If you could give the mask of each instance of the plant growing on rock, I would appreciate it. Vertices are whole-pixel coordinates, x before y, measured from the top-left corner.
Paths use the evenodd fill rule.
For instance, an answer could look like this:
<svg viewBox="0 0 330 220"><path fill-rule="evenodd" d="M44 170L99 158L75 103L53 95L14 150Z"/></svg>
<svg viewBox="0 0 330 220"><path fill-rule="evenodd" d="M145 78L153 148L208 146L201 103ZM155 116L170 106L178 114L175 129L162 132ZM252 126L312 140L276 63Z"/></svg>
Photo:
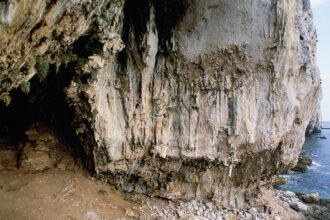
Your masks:
<svg viewBox="0 0 330 220"><path fill-rule="evenodd" d="M1 98L1 99L7 108L9 106L12 100L12 99L8 94L2 97Z"/></svg>
<svg viewBox="0 0 330 220"><path fill-rule="evenodd" d="M127 193L123 192L121 192L122 195L124 200L131 203L132 204L136 204L137 202L130 197Z"/></svg>
<svg viewBox="0 0 330 220"><path fill-rule="evenodd" d="M88 63L88 59L86 58L78 58L77 61L78 65L80 66L85 64Z"/></svg>
<svg viewBox="0 0 330 220"><path fill-rule="evenodd" d="M107 8L105 3L102 7L101 12L101 18L102 18L108 23L106 24L110 24L110 19L108 17L107 12Z"/></svg>
<svg viewBox="0 0 330 220"><path fill-rule="evenodd" d="M93 119L95 119L98 113L98 111L96 108L92 111L92 115ZM103 181L105 180L105 176L101 174L98 174L98 178Z"/></svg>
<svg viewBox="0 0 330 220"><path fill-rule="evenodd" d="M98 71L96 70L92 70L90 74L90 76L92 80L93 81L97 81L98 79L97 80Z"/></svg>
<svg viewBox="0 0 330 220"><path fill-rule="evenodd" d="M65 63L66 62L71 60L73 55L71 51L67 51L61 54L61 61Z"/></svg>
<svg viewBox="0 0 330 220"><path fill-rule="evenodd" d="M104 52L103 52L102 48L96 48L94 51L94 53L102 57L104 56Z"/></svg>
<svg viewBox="0 0 330 220"><path fill-rule="evenodd" d="M39 77L43 80L47 77L47 74L49 70L49 63L44 61L44 60L41 56L37 57L37 61L36 66L38 73Z"/></svg>
<svg viewBox="0 0 330 220"><path fill-rule="evenodd" d="M31 88L30 82L26 81L23 81L20 86L22 92L26 94L28 94L30 91L30 86Z"/></svg>
<svg viewBox="0 0 330 220"><path fill-rule="evenodd" d="M275 176L274 178L273 176L272 183L273 187L277 188L278 187L281 185L286 183L287 182L285 178L280 176Z"/></svg>

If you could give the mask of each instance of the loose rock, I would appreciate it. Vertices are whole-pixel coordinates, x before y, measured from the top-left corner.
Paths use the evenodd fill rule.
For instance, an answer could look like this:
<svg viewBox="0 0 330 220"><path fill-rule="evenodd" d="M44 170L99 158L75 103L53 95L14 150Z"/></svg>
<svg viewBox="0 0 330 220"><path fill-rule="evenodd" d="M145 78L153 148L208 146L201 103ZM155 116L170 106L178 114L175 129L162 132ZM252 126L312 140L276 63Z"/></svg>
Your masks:
<svg viewBox="0 0 330 220"><path fill-rule="evenodd" d="M314 193L306 194L301 196L304 202L311 203L315 203L319 202L319 196L318 192L316 192Z"/></svg>
<svg viewBox="0 0 330 220"><path fill-rule="evenodd" d="M290 207L298 211L304 212L307 211L307 206L304 204L300 202L292 202L290 205Z"/></svg>

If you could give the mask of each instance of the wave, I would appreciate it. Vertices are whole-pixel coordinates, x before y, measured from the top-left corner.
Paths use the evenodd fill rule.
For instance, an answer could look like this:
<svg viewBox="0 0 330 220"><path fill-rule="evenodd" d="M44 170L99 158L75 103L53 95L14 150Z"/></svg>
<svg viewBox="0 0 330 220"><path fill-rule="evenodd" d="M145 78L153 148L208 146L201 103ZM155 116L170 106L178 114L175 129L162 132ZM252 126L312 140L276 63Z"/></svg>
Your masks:
<svg viewBox="0 0 330 220"><path fill-rule="evenodd" d="M310 165L309 169L316 169L324 166L320 164L314 161L313 160L311 167Z"/></svg>

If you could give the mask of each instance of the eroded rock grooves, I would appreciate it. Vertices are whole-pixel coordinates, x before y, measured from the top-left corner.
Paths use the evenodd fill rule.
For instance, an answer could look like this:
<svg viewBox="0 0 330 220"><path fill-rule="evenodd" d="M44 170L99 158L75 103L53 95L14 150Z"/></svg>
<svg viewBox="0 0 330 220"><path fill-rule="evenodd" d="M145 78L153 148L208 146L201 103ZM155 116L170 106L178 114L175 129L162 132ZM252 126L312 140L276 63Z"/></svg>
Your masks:
<svg viewBox="0 0 330 220"><path fill-rule="evenodd" d="M51 80L44 73L59 72L60 76L65 73L69 80L62 91L74 115L70 126L76 131L76 135L83 150L85 165L93 172L104 175L109 181L129 192L136 192L171 199L212 199L219 203L237 208L243 207L258 191L262 186L270 184L270 177L295 165L304 140L305 130L317 104L320 88L319 72L315 62L315 50L316 38L309 1L297 0L246 1L240 0L229 1L179 0L156 1L109 0L56 1L34 0L0 2L1 16L0 34L3 38L0 45L1 99L9 105L11 90L37 76L45 81Z"/></svg>

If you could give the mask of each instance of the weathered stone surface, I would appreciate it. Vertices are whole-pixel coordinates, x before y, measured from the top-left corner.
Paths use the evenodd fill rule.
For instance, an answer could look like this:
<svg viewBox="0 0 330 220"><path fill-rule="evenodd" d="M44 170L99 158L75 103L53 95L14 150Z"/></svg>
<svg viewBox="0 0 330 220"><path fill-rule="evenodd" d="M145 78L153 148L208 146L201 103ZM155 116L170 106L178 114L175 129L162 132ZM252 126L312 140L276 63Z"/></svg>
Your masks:
<svg viewBox="0 0 330 220"><path fill-rule="evenodd" d="M64 145L60 143L59 139L56 136L50 129L39 124L35 124L25 133L29 140L22 147L19 157L18 165L21 170L28 172L40 172L50 168L69 169L73 169L75 164L75 160L70 154Z"/></svg>
<svg viewBox="0 0 330 220"><path fill-rule="evenodd" d="M315 203L319 202L319 196L318 192L314 192L316 193L313 193L302 195L302 198L304 202L311 203Z"/></svg>
<svg viewBox="0 0 330 220"><path fill-rule="evenodd" d="M306 171L307 173L308 167L308 166L312 165L312 160L306 156L304 155L299 155L298 160L298 161L295 167L292 168L292 170L305 173Z"/></svg>
<svg viewBox="0 0 330 220"><path fill-rule="evenodd" d="M0 167L3 169L9 170L13 170L17 169L17 151L11 150L1 150L0 153Z"/></svg>
<svg viewBox="0 0 330 220"><path fill-rule="evenodd" d="M294 166L302 146L307 125L314 111L320 91L319 73L315 61L315 48L316 36L308 1L291 1L281 0L267 1L219 0L151 1L144 0L138 3L134 0L118 1L87 0L79 1L58 0L49 2L45 0L0 2L2 8L0 32L2 39L0 44L1 98L7 102L10 90L19 86L22 81L30 79L37 72L41 75L41 64L47 63L60 66L72 76L71 84L66 88L67 99L76 113L73 122L87 158L86 165L95 172L103 174L113 183L123 188L171 199L212 199L232 207L241 207L252 197L257 189L270 182L271 176ZM73 52L72 57L64 56L66 51Z"/></svg>
<svg viewBox="0 0 330 220"><path fill-rule="evenodd" d="M314 111L311 119L310 120L308 125L306 129L306 136L308 136L314 133L320 133L322 128L322 121L321 104L321 94L320 96L317 105Z"/></svg>
<svg viewBox="0 0 330 220"><path fill-rule="evenodd" d="M308 206L308 210L306 213L307 216L310 217L321 219L330 219L330 200L328 199L319 199L319 201L314 203L309 203Z"/></svg>
<svg viewBox="0 0 330 220"><path fill-rule="evenodd" d="M304 204L300 202L292 202L290 205L290 207L298 211L305 212L303 211L307 211L307 206Z"/></svg>

